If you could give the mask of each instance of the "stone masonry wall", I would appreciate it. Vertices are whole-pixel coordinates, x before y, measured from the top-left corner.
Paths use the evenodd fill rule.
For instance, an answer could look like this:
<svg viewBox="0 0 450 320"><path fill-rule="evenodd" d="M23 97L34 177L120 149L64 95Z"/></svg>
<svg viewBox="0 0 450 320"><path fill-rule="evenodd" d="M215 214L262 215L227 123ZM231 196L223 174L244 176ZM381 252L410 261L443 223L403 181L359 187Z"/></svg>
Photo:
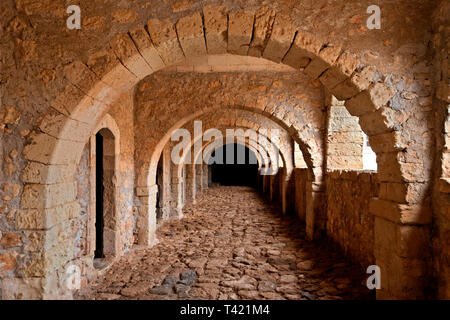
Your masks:
<svg viewBox="0 0 450 320"><path fill-rule="evenodd" d="M379 185L376 173L357 171L332 171L327 174L326 182L327 188L327 235L342 248L345 254L361 264L364 268L375 263L374 254L374 217L369 211L369 204L371 197L378 197Z"/></svg>
<svg viewBox="0 0 450 320"><path fill-rule="evenodd" d="M342 101L338 101L335 97L330 96L326 99L328 120L327 137L327 156L326 160L328 169L363 169L363 144L364 140L363 136L363 132L359 124L358 117L352 116L347 110Z"/></svg>
<svg viewBox="0 0 450 320"><path fill-rule="evenodd" d="M302 129L299 135L307 142L315 146L320 145L324 131L325 113L323 109L323 93L318 83L297 72L282 73L274 72L263 72L206 74L190 73L157 72L146 78L138 84L136 92L136 164L138 171L143 163L148 162L154 147L178 120L191 116L194 112L205 111L214 109L225 110L229 106L235 107L245 105L250 105L256 110L270 114L281 113L287 123L294 122L300 125ZM213 119L216 114L211 112ZM254 115L255 120L259 115Z"/></svg>
<svg viewBox="0 0 450 320"><path fill-rule="evenodd" d="M95 211L95 207L92 207L90 201L91 194L90 193L91 189L90 172L90 146L88 142L84 148L81 160L75 173L75 177L77 194L76 200L80 203L80 209L79 218L77 222L77 232L76 245L77 249L75 252L75 258L79 258L88 255L88 247L87 243L88 239L87 225L90 212L93 210Z"/></svg>
<svg viewBox="0 0 450 320"><path fill-rule="evenodd" d="M436 87L435 94L434 103L436 114L436 159L435 163L436 167L435 186L433 196L433 225L432 236L433 258L433 270L435 281L434 285L437 293L437 298L444 299L450 299L450 88L450 67L449 62L450 44L449 40L450 32L450 2L442 1L435 15L433 46L436 54L434 64L435 71L433 81Z"/></svg>
<svg viewBox="0 0 450 320"><path fill-rule="evenodd" d="M308 174L308 169L304 168L297 168L294 170L295 188L295 209L296 213L301 220L301 221L305 221L306 217L306 185Z"/></svg>
<svg viewBox="0 0 450 320"><path fill-rule="evenodd" d="M137 212L134 207L135 183L135 169L134 162L135 140L134 118L133 114L134 106L134 90L124 93L112 107L111 114L114 118L120 130L120 152L119 171L116 177L119 188L118 202L119 222L119 237L121 240L121 252L128 251L136 240L133 233L136 224Z"/></svg>
<svg viewBox="0 0 450 320"><path fill-rule="evenodd" d="M206 3L221 3L233 10L241 8L255 9L264 1L184 1L166 0L122 2L112 5L110 1L84 1L82 5L82 30L67 30L66 25L65 2L51 0L33 1L5 0L0 3L0 58L2 65L0 72L0 125L2 168L0 175L0 228L3 244L0 249L0 279L25 276L36 280L36 287L44 274L42 250L45 232L29 232L30 226L25 226L20 218L27 214L32 220L37 209L42 209L43 201L34 201L32 195L53 190L64 190L54 202L48 201L46 209L55 209L54 205L64 204L64 216L52 215L60 219L53 224L67 232L47 254L51 256L63 250L62 239L71 239L70 225L79 210L71 202L74 184L72 180L53 176L44 181L42 171L24 178L24 168L49 168L39 165L44 161L48 161L51 144L46 152L32 149L39 137L54 142L54 135L60 136L55 123L48 124L48 119L60 118L66 103L70 105L72 101L55 101L65 89L79 92L63 78L71 75L63 70L68 64L79 59L100 74L103 63L96 61L105 58L99 52L117 33L126 32L139 23L143 24L152 16L174 22L181 16L199 9ZM361 56L361 64L376 66L379 72L388 75L385 79L387 84L396 86L399 95L392 97L389 108L381 108L376 114L385 116L390 129L407 128L406 135L382 135L384 126L368 113L360 118L372 129L368 134L388 141L375 151L385 154L377 158L386 169L378 175L384 183L384 190L401 190L397 193L386 191L373 206L374 212L383 213L403 210L403 204L408 203L408 210L419 211L414 205L418 203L428 210L427 202L413 195L417 190L429 189L429 170L434 159L421 159L428 149L434 128L428 125L435 111L431 109L428 73L430 30L430 17L437 4L435 0L426 1L418 0L379 1L382 8L383 26L379 32L365 28L366 8L373 3L369 0L355 1L287 1L272 1L270 6L279 12L291 16L296 25L303 30L314 31L321 44L333 41ZM132 172L119 184L127 196L120 201L125 212L124 243L133 243L131 233L133 218L127 216L132 212L132 193L134 176ZM386 261L399 261L393 270L402 271L411 254L401 259L390 254L394 250L384 250L382 258ZM131 171L132 152L125 150L125 160L121 160L121 172ZM381 216L379 230L396 229L408 230L395 221L388 226ZM397 283L391 283L391 291L409 293L409 287L402 287ZM132 119L120 116L117 121L126 125L125 132L130 130ZM389 140L401 138L412 143L406 148L401 140L393 149ZM379 247L390 247L389 238L378 237L386 242L380 242ZM412 257L422 261L423 250L417 250ZM86 141L70 141L70 145L83 146ZM66 260L54 261L55 271ZM410 283L410 278L404 275L399 283ZM412 221L416 224L429 224L429 214L425 222ZM89 90L87 80L80 91ZM37 244L34 248L26 245L32 241ZM405 192L403 181L409 182ZM33 167L26 166L34 159ZM35 133L48 130L45 135ZM443 232L437 239L445 239ZM401 161L403 173L398 169ZM69 159L77 164L79 159ZM356 102L365 97L361 94ZM160 123L152 123L156 128Z"/></svg>
<svg viewBox="0 0 450 320"><path fill-rule="evenodd" d="M120 151L115 149L115 153L120 152L118 170L111 178L114 185L118 185L115 196L119 200L113 205L105 206L105 218L110 217L110 224L117 227L115 236L118 244L116 255L119 256L130 249L134 242L133 232L135 223L135 213L133 209L134 193L134 128L128 124L133 123L133 107L131 93L125 93L112 107L111 112L119 130L119 136L114 139L120 138ZM74 226L75 244L75 256L72 262L80 267L83 277L81 285L85 285L88 278L95 274L92 264L92 254L95 247L95 202L89 202L93 199L91 193L95 184L95 175L92 177L92 169L95 173L95 165L97 160L92 161L92 157L95 157L95 146L91 146L89 141L83 151L82 157L76 171L75 176L77 195L76 199L79 203L81 210ZM110 212L111 206L115 206L115 216ZM113 167L109 166L111 172Z"/></svg>

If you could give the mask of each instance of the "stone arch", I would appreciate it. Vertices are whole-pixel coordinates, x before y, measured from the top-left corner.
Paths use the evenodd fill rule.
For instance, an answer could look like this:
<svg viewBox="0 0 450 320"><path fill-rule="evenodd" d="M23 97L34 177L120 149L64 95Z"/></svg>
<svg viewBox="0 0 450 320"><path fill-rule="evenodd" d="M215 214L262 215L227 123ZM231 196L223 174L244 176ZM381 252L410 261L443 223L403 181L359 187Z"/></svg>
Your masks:
<svg viewBox="0 0 450 320"><path fill-rule="evenodd" d="M214 116L221 120L210 119L207 123L211 123L211 127L217 124L223 124L224 127L240 127L257 131L263 127L269 127L272 129L277 129L283 131L282 127L276 122L271 123L272 118L268 120L258 114L253 114L246 110L236 109L234 114L227 111L218 112L214 112ZM281 139L276 147L280 150L281 160L283 164L281 167L281 203L282 213L292 210L293 204L288 201L288 189L293 186L293 178L294 162L293 155L294 151L290 135L286 130L286 134L281 136ZM272 164L279 161L278 159L274 159L275 155L271 154L270 157L272 160ZM208 117L209 113L205 113L200 119L201 120ZM267 141L273 143L270 138L266 137ZM198 137L193 137L196 142Z"/></svg>
<svg viewBox="0 0 450 320"><path fill-rule="evenodd" d="M246 147L250 147L254 148L258 152L254 154L258 154L261 159L261 163L264 164L269 164L271 160L271 157L274 157L268 151L265 146L259 144L258 141L252 140L254 139L249 139L248 142L253 144ZM207 142L203 144L202 143L202 147L196 155L194 155L194 159L198 158L199 154L212 142ZM183 160L179 166L178 164L177 174L181 176L181 169L185 164L186 159L184 157ZM201 138L198 138L192 142L191 147L192 147L195 142L201 140ZM223 127L219 127L219 130L225 128ZM243 129L245 127L238 127ZM194 162L195 164L195 159Z"/></svg>
<svg viewBox="0 0 450 320"><path fill-rule="evenodd" d="M264 117L259 118L258 114L255 114L256 118L257 119L249 120L243 117L243 113L238 108L235 115L226 113L224 115L213 113L218 116L219 120L212 120L205 122L207 126L205 131L211 128L217 127L224 130L229 129L249 129L255 132L260 132L261 136L265 138L269 143L273 143L270 136L268 136L262 131L258 131L262 128L283 130L281 128L272 124L270 118L268 121L267 127L260 121L264 120ZM275 146L281 150L283 163L291 170L292 170L293 165L287 155L290 153L290 142L287 137L291 137L286 133L281 136L279 141L280 145ZM202 136L194 136L191 142L191 148L197 141L201 141ZM265 152L269 152L263 145ZM272 159L275 155L271 155ZM266 128L270 125L270 128Z"/></svg>
<svg viewBox="0 0 450 320"><path fill-rule="evenodd" d="M318 153L313 156L310 150L315 148L315 142L310 135L297 132L293 135L292 131L292 127L282 120L267 112L254 107L227 105L219 107L212 107L207 109L192 113L178 121L171 128L167 130L165 135L159 139L154 139L158 142L155 147L150 150L154 150L150 157L146 156L144 158L150 158L150 160L146 165L139 169L138 178L138 186L153 185L153 180L156 160L164 146L168 142L173 131L183 126L187 123L196 119L207 113L211 113L226 109L234 109L250 111L269 119L278 125L288 133L296 141L302 146L302 152L306 155L308 166L315 168L320 169L321 165L321 157ZM312 175L316 174L312 171Z"/></svg>
<svg viewBox="0 0 450 320"><path fill-rule="evenodd" d="M244 142L244 146L251 150L255 155L258 160L258 157L261 158L261 150L259 149L263 148L258 144L258 142L250 139ZM193 155L193 159L196 159L203 153L203 157L209 157L211 154L213 150L207 150L205 154L204 151L207 146L211 144L211 142L206 142L198 153ZM198 185L200 184L197 180L200 176L197 174L192 175L193 181L191 182L191 186L197 186L197 189L195 192L191 192L195 202L195 198L197 194L197 190L202 191L202 189L198 189ZM193 167L196 173L199 167L203 167L205 165L204 163L200 164L196 164L195 160L194 161L191 165L192 169ZM225 142L222 142L222 146L226 144Z"/></svg>
<svg viewBox="0 0 450 320"><path fill-rule="evenodd" d="M362 128L368 135L379 160L379 170L385 191L380 193L380 198L373 201L371 207L374 215L389 222L388 228L398 230L406 223L421 225L429 224L431 217L429 210L422 208L420 200L410 200L409 195L412 190L428 180L430 169L421 161L420 152L403 144L413 133L405 129L411 124L402 121L401 114L389 106L389 101L397 92L389 83L376 81L376 70L369 66L364 66L359 59L339 46L320 42L310 34L298 29L283 15L276 15L272 27L258 30L255 13L247 10L228 12L219 7L208 7L191 15L180 18L174 26L169 20L150 19L147 26L148 34L143 26L138 26L127 34L118 35L105 50L92 56L86 64L78 61L68 66L65 71L67 85L64 91L51 102L52 110L39 124L40 132L34 132L31 136L31 143L24 148L24 155L29 162L25 171L36 173L32 175L25 175L21 206L25 210L35 210L40 219L46 221L46 229L59 223L56 211L74 212L74 192L71 178L83 147L96 123L108 109L108 105L124 90L133 87L139 80L153 72L190 56L222 53L245 54L258 54L267 59L301 69L313 79L317 79L338 99L346 101L345 105L352 115L358 116ZM59 261L49 265L44 261L50 261L59 253L53 249L33 261L30 277L48 278L64 265L65 261ZM405 276L399 280L388 281L387 291L389 296L403 297L410 288L419 286L418 277ZM322 167L313 167L312 188L312 198L318 198L321 189ZM384 240L376 236L379 249L376 255L383 267L398 258L383 255ZM308 235L313 236L320 219L311 213L308 230ZM58 248L53 237L47 231L44 237L45 247ZM153 191L152 184L137 193L143 198L148 197ZM395 263L395 274L406 274L404 263ZM298 136L298 128L295 123L288 127L293 136ZM56 289L45 285L46 296L52 296ZM404 246L409 246L408 240L402 240ZM147 239L145 243L151 244L153 239Z"/></svg>
<svg viewBox="0 0 450 320"><path fill-rule="evenodd" d="M258 141L250 140L248 141L249 145L251 143L255 145L256 151L260 152L260 150L264 150L268 157L264 157L262 154L261 156L262 158L266 158L266 162L269 161L270 157L274 158L274 156L270 154L265 146L261 146ZM182 161L177 167L176 171L178 178L179 179L180 179L181 173L182 168L184 168L186 164L185 165L187 155L185 155L185 156L182 160ZM205 142L207 143L202 143L202 148L197 152L200 154L193 154L193 159L196 159L211 142ZM194 137L194 138L191 142L190 148L191 147L192 149L192 147L196 141L202 141L202 136L198 137ZM226 126L222 126L217 129L222 130L223 130L227 128ZM193 184L187 184L192 186L193 187L194 186L194 182L190 182ZM193 174L192 176L194 180L195 179L195 175ZM281 159L284 161L284 158ZM249 147L248 144L247 147ZM195 199L195 194L194 197Z"/></svg>

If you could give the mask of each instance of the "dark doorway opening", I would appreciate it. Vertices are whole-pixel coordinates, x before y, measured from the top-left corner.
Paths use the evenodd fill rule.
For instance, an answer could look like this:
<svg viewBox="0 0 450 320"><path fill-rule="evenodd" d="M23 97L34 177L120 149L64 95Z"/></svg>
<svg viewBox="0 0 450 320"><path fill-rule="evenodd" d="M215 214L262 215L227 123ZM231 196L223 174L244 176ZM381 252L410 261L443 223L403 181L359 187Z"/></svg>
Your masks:
<svg viewBox="0 0 450 320"><path fill-rule="evenodd" d="M96 247L94 255L95 258L104 258L103 245L104 216L104 197L103 174L103 137L101 133L97 133L96 136L96 221L95 225L96 235Z"/></svg>
<svg viewBox="0 0 450 320"><path fill-rule="evenodd" d="M156 173L156 184L158 188L158 190L156 196L156 212L157 220L161 219L163 215L162 206L162 201L163 193L162 195L163 189L163 155L161 155L159 160L158 163Z"/></svg>
<svg viewBox="0 0 450 320"><path fill-rule="evenodd" d="M256 187L257 185L258 165L256 156L250 149L240 144L228 144L216 149L212 154L210 160L212 176L212 182L228 186L245 186Z"/></svg>
<svg viewBox="0 0 450 320"><path fill-rule="evenodd" d="M95 215L96 219L95 224L95 243L94 258L98 259L109 258L113 258L116 254L117 245L116 240L116 182L115 172L116 168L115 137L109 129L103 128L96 134L95 143L96 160L95 173L95 195L96 199L95 204Z"/></svg>

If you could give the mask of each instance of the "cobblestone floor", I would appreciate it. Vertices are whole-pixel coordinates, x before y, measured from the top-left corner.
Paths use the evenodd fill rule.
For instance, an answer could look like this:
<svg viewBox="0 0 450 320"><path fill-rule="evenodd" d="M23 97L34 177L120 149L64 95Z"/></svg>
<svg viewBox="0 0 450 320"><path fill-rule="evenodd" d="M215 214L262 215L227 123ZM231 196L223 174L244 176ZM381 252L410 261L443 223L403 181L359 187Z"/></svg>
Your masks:
<svg viewBox="0 0 450 320"><path fill-rule="evenodd" d="M306 241L304 227L293 217L282 217L277 207L264 200L254 189L243 187L214 187L207 190L199 197L196 205L188 206L184 209L185 217L181 220L170 220L160 227L158 233L159 244L151 248L135 250L110 267L98 281L78 294L77 299L371 299L375 296L364 286L367 276L362 268L345 260L339 252L327 241L313 242Z"/></svg>

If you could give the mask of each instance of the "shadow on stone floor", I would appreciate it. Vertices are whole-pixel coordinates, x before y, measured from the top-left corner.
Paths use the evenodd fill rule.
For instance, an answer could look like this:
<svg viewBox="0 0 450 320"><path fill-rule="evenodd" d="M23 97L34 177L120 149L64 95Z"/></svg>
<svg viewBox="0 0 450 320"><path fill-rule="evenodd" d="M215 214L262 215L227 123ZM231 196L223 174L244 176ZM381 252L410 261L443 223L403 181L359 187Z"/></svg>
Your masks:
<svg viewBox="0 0 450 320"><path fill-rule="evenodd" d="M374 299L376 294L365 286L367 275L362 267L345 259L337 247L328 240L308 242L305 237L305 228L295 216L281 216L278 206L265 199L253 189L246 187L215 187L207 190L197 199L197 204L184 207L184 218L180 220L170 220L160 226L157 232L159 243L151 248L140 248L123 257L96 282L78 292L77 299L277 299L301 300L306 299Z"/></svg>

